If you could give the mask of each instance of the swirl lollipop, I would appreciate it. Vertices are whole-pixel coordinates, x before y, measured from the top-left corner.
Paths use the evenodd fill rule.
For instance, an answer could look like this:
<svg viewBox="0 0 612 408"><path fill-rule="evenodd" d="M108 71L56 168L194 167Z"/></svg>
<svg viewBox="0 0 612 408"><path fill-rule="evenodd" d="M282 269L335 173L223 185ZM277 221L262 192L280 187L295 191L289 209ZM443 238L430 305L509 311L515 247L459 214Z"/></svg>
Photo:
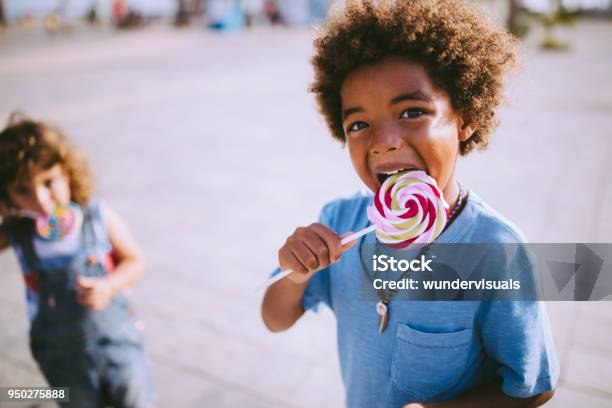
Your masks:
<svg viewBox="0 0 612 408"><path fill-rule="evenodd" d="M368 219L376 226L376 234L379 241L397 249L405 248L413 243L432 243L442 231L447 223L449 206L446 202L434 179L422 171L409 171L393 175L386 179L374 197L374 205L367 208Z"/></svg>
<svg viewBox="0 0 612 408"><path fill-rule="evenodd" d="M52 213L39 216L36 220L36 230L38 235L45 240L53 240L62 238L69 234L75 227L79 225L82 218L82 214L80 208L74 204L70 204L67 206L57 206Z"/></svg>
<svg viewBox="0 0 612 408"><path fill-rule="evenodd" d="M368 218L373 224L342 239L340 244L344 245L361 237L375 230L378 240L394 248L405 248L413 243L431 243L441 233L447 223L449 206L444 199L442 193L437 186L435 180L423 171L409 171L396 174L386 179L374 198L374 205L367 208ZM293 270L284 270L271 278L258 288L267 287L290 274Z"/></svg>

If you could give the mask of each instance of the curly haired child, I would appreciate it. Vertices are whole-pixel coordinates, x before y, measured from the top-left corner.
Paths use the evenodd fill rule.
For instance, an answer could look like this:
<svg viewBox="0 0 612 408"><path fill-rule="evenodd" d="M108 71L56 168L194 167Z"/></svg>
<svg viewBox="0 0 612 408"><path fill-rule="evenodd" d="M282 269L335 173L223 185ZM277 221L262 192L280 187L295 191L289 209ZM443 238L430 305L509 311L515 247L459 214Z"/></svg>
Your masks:
<svg viewBox="0 0 612 408"><path fill-rule="evenodd" d="M525 243L520 231L475 194L458 183L455 172L459 157L477 148L484 149L497 123L495 110L502 98L504 76L516 61L516 42L507 32L491 24L476 7L457 0L348 1L344 11L331 16L315 42L313 92L333 137L347 146L356 174L373 193L391 174L406 170L422 170L432 177L442 191L453 217L435 243ZM359 231L368 225L366 210L373 196L360 194L351 198L333 201L323 208L319 222L295 230L278 252L280 270L290 269L295 272L268 288L262 303L263 321L271 331L285 331L308 310L315 310L321 302L332 309L337 319L338 351L348 407L527 407L540 405L552 397L560 372L544 303L534 301L452 302L390 300L386 305L390 313L386 330L377 330L376 300L362 296L363 247L376 241L372 234L343 247L336 232ZM510 266L528 268L530 259L520 254L513 258L492 257L489 265L503 271Z"/></svg>
<svg viewBox="0 0 612 408"><path fill-rule="evenodd" d="M92 185L87 163L63 133L49 125L13 115L7 127L0 133L0 250L12 246L16 253L23 272L30 323L30 346L32 354L49 384L54 387L69 387L68 400L60 405L72 407L153 407L153 385L149 366L143 347L143 340L123 291L141 277L144 269L144 257L126 225L114 211L91 196ZM81 217L74 217L74 226L63 237L48 237L38 226L37 220L45 219L59 208L69 208Z"/></svg>

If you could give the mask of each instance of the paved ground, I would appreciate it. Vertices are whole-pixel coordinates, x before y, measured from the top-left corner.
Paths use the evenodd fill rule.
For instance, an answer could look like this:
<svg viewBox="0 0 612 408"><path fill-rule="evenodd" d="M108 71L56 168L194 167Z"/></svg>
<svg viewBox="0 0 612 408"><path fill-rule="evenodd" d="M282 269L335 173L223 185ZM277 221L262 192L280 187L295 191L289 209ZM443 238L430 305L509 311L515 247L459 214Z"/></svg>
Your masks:
<svg viewBox="0 0 612 408"><path fill-rule="evenodd" d="M289 333L271 335L261 326L258 308L261 297L252 290L274 266L276 249L295 226L312 222L325 201L354 192L360 185L343 150L327 136L306 89L311 77L308 61L311 35L310 31L270 30L240 35L218 36L198 30L177 31L156 27L129 33L81 30L72 36L48 38L37 31L13 30L0 35L0 121L15 107L62 125L87 152L97 173L100 193L128 220L150 259L146 278L134 290L134 300L144 320L162 407L340 407L343 393L335 349L334 319L331 313L309 314ZM509 89L509 105L501 111L502 125L486 153L473 155L460 163L461 180L520 226L532 242L612 242L612 217L608 211L612 196L612 144L609 139L612 126L611 23L580 23L573 31L574 50L570 53L543 54L526 45L524 70L516 75ZM612 302L548 304L562 367L562 380L552 407L612 407ZM0 254L0 385L44 384L27 350L23 285L12 253Z"/></svg>

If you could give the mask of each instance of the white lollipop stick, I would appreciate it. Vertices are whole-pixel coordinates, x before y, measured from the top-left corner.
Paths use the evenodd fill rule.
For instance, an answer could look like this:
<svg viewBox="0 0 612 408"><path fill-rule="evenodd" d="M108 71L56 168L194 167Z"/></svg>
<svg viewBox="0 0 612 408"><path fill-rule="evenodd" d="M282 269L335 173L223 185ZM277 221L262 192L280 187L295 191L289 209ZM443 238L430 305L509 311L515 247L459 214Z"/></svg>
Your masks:
<svg viewBox="0 0 612 408"><path fill-rule="evenodd" d="M371 225L367 227L346 237L341 240L341 245L347 244L375 230L377 226ZM268 287L287 276L294 272L290 269L286 269L288 270L283 271L267 280L266 282L258 287L257 290L260 290Z"/></svg>

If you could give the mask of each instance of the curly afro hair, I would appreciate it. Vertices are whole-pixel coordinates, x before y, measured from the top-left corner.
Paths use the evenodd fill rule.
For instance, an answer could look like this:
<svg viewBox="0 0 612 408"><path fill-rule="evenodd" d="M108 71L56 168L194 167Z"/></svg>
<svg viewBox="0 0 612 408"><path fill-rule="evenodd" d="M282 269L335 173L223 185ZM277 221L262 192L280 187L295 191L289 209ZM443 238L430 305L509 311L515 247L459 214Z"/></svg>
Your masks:
<svg viewBox="0 0 612 408"><path fill-rule="evenodd" d="M498 124L495 114L495 109L502 99L504 74L516 63L517 40L503 29L489 22L485 15L475 6L456 0L389 0L375 3L371 0L348 0L343 12L332 13L314 44L315 53L311 61L314 68L315 79L309 90L315 94L320 110L333 136L341 142L346 140L342 125L340 92L343 81L352 70L391 57L402 57L424 66L434 84L448 93L454 109L476 123L477 129L469 139L460 143L459 152L463 156L477 146L482 149L487 147L489 136Z"/></svg>

